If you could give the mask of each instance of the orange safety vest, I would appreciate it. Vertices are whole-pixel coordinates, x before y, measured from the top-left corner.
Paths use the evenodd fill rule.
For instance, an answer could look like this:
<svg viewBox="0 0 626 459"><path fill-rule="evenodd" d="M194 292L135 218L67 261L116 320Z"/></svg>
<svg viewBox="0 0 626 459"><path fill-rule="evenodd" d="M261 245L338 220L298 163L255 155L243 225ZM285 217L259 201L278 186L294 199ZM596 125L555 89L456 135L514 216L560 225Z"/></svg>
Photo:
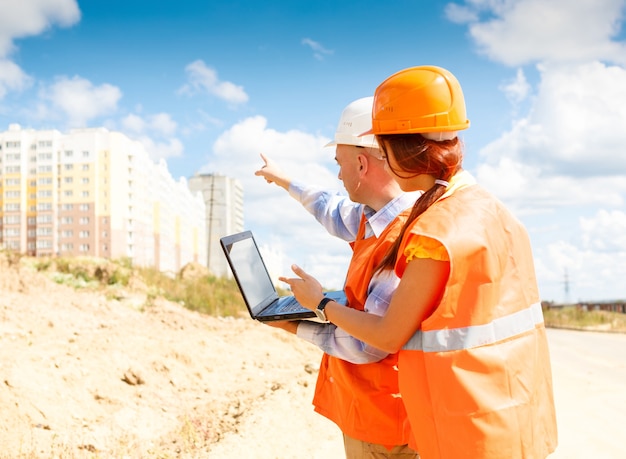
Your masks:
<svg viewBox="0 0 626 459"><path fill-rule="evenodd" d="M404 405L399 395L397 361L397 354L389 355L380 361L366 364L355 364L324 354L321 363L313 401L315 411L336 423L343 433L357 440L389 446L406 445L412 437ZM389 247L398 236L401 228L408 216L408 212L403 212L392 221L377 239L375 236L364 238L366 218L362 217L356 240L352 243L353 253L346 279L345 290L349 306L362 311L367 297L369 284L374 271Z"/></svg>
<svg viewBox="0 0 626 459"><path fill-rule="evenodd" d="M460 190L434 204L415 221L407 233L426 236L442 242L450 257L450 274L439 304L399 353L400 388L414 434L415 446L423 459L448 458L496 459L544 458L556 449L557 433L549 351L528 235L522 225L493 197L477 184ZM401 277L407 262L404 256L405 236L396 265L396 273Z"/></svg>

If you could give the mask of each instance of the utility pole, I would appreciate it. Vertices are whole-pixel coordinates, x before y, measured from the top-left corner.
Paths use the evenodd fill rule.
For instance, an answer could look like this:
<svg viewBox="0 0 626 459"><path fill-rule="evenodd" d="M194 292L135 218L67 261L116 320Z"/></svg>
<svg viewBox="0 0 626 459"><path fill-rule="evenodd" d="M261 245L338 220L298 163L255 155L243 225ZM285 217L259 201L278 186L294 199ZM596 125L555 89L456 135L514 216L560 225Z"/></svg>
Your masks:
<svg viewBox="0 0 626 459"><path fill-rule="evenodd" d="M568 305L570 301L569 296L569 280L567 268L565 268L564 271L564 282L563 280L564 288L564 301L566 305Z"/></svg>

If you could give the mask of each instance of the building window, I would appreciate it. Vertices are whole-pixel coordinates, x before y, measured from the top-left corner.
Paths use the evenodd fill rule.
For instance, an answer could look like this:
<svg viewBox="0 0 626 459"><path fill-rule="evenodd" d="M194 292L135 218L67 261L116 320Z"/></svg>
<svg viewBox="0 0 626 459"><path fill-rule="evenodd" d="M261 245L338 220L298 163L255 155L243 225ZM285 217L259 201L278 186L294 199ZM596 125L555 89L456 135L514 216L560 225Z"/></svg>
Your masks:
<svg viewBox="0 0 626 459"><path fill-rule="evenodd" d="M82 211L89 211L89 204L80 204L79 206L79 210Z"/></svg>
<svg viewBox="0 0 626 459"><path fill-rule="evenodd" d="M79 222L82 226L83 225L89 224L89 217L80 217Z"/></svg>
<svg viewBox="0 0 626 459"><path fill-rule="evenodd" d="M65 157L69 157L68 158L73 156L73 151L69 150L64 151Z"/></svg>
<svg viewBox="0 0 626 459"><path fill-rule="evenodd" d="M79 251L82 252L88 252L89 250L89 245L87 244L81 244L79 247Z"/></svg>
<svg viewBox="0 0 626 459"><path fill-rule="evenodd" d="M73 177L64 177L64 182L67 183L73 183Z"/></svg>
<svg viewBox="0 0 626 459"><path fill-rule="evenodd" d="M73 204L65 203L66 204L62 204L61 209L65 211L72 211L73 209Z"/></svg>

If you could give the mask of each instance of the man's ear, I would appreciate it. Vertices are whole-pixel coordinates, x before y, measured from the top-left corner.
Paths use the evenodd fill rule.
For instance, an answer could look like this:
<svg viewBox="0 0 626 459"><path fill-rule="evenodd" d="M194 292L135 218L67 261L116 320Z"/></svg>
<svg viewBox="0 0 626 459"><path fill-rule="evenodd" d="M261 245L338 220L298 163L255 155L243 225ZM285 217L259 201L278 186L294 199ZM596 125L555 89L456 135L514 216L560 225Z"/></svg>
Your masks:
<svg viewBox="0 0 626 459"><path fill-rule="evenodd" d="M359 170L363 173L367 171L368 162L367 164L368 158L365 156L367 155L360 154L356 156L359 162Z"/></svg>

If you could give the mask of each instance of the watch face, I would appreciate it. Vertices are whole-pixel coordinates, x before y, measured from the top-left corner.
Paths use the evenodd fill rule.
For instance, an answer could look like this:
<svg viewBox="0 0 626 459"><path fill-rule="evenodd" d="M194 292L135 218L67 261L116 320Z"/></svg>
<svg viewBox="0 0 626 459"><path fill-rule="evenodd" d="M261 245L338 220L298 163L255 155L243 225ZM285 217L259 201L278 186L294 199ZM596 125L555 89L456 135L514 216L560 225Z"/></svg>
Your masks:
<svg viewBox="0 0 626 459"><path fill-rule="evenodd" d="M327 321L327 319L324 311L319 309L317 309L314 311L316 315L319 319L323 321Z"/></svg>

